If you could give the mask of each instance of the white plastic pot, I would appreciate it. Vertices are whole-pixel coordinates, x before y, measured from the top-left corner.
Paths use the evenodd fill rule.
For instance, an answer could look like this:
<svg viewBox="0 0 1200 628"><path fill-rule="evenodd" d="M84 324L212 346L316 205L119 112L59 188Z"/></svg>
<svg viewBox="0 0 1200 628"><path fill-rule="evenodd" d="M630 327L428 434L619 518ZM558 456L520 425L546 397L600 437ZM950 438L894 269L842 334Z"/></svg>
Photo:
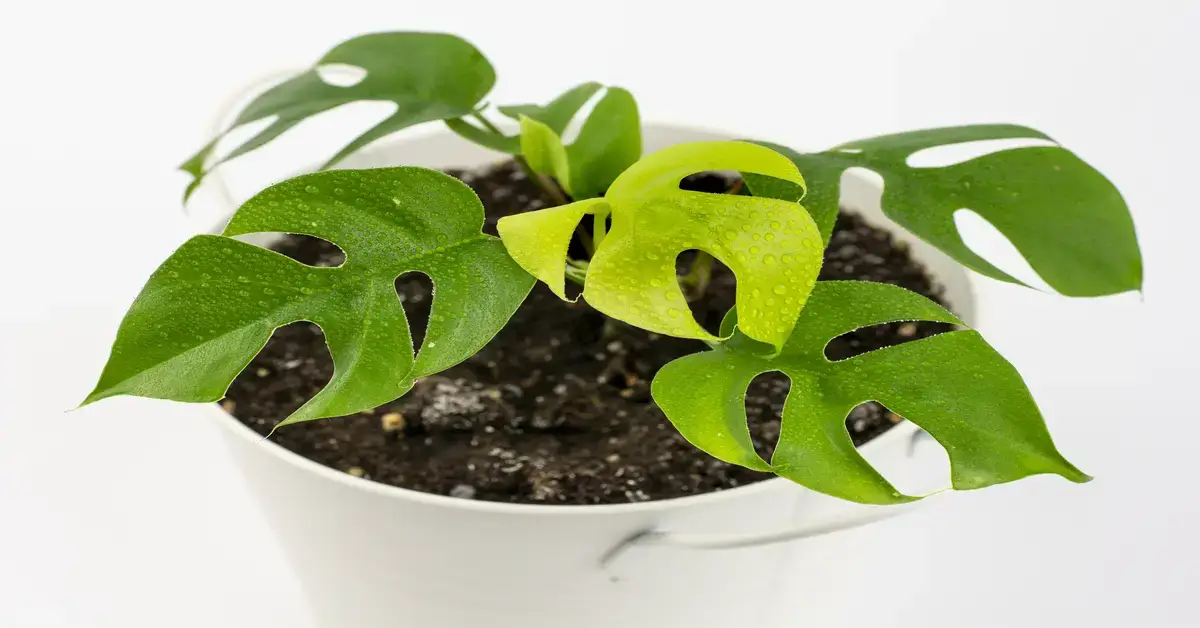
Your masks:
<svg viewBox="0 0 1200 628"><path fill-rule="evenodd" d="M302 458L262 438L214 405L210 410L298 576L321 624L332 627L499 628L733 627L763 624L779 585L788 573L823 568L803 561L803 553L782 552L771 544L833 532L904 511L857 505L818 494L781 479L707 495L636 504L601 506L546 506L487 503L416 492L359 479ZM909 423L902 423L861 448L862 453L902 490L927 491L949 484L945 453ZM345 167L370 167L401 164L472 167L496 160L497 156L445 132L376 148L351 160ZM893 227L937 277L954 309L970 323L974 307L965 272L937 251ZM879 210L880 188L852 171L842 179L842 201L879 225L890 226ZM718 134L653 124L646 129L647 152L683 141L724 138Z"/></svg>

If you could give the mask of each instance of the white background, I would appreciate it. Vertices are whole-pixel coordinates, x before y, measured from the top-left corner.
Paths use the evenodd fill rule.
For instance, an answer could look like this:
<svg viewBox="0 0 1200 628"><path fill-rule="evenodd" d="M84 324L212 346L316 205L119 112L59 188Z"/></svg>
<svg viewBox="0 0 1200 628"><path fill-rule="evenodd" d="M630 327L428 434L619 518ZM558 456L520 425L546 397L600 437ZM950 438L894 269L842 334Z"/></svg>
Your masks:
<svg viewBox="0 0 1200 628"><path fill-rule="evenodd" d="M307 620L296 585L207 422L172 404L124 398L65 414L91 387L121 315L149 272L195 228L179 211L185 177L172 168L205 142L212 118L231 93L266 73L305 65L342 38L372 30L444 30L467 36L488 55L500 74L492 102L541 100L584 78L623 85L638 97L645 118L690 123L812 149L881 132L972 122L1018 122L1045 130L1115 180L1132 206L1146 260L1145 294L1075 302L980 280L981 296L998 315L982 322L983 331L1024 373L1065 453L1097 480L1081 487L1048 477L938 500L923 512L844 535L850 554L829 552L823 590L793 591L779 617L789 626L1200 626L1192 600L1200 575L1200 506L1194 480L1200 424L1196 390L1199 223L1197 207L1200 2L1116 2L814 1L701 3L605 2L250 2L194 2L8 3L0 12L0 232L3 236L0 355L0 626L306 626ZM344 135L334 121L295 131L297 136L229 168L273 177L328 155Z"/></svg>

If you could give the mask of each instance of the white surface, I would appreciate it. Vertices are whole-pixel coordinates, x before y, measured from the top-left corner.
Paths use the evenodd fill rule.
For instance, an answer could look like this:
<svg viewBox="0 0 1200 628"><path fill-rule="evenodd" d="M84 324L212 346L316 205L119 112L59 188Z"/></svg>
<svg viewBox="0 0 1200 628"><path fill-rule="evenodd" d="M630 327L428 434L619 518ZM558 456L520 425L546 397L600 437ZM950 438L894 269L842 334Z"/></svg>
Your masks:
<svg viewBox="0 0 1200 628"><path fill-rule="evenodd" d="M63 415L90 388L124 308L148 274L191 230L177 211L185 177L171 169L204 142L209 118L229 90L262 73L308 61L337 40L371 29L441 29L465 34L486 52L501 75L492 101L540 99L580 79L619 82L637 94L646 118L726 128L799 146L817 147L876 133L955 123L1013 121L1046 130L1115 180L1133 208L1146 258L1146 294L1074 302L981 280L981 300L1000 304L1006 320L982 330L1024 373L1065 453L1098 480L1082 488L1045 477L944 499L919 514L844 534L812 557L826 568L780 587L784 605L807 609L805 626L1189 626L1197 623L1191 591L1200 579L1200 506L1191 476L1200 423L1192 394L1197 373L1195 195L1200 5L1188 1L1098 2L782 2L692 3L675 11L647 2L566 3L424 2L253 3L244 1L181 6L169 2L23 3L0 18L0 56L6 60L0 111L0 210L7 249L0 317L5 327L0 357L0 626L306 626L300 594L209 426L168 403L124 399ZM333 150L335 141L301 129L286 143L237 162L230 171L281 173Z"/></svg>

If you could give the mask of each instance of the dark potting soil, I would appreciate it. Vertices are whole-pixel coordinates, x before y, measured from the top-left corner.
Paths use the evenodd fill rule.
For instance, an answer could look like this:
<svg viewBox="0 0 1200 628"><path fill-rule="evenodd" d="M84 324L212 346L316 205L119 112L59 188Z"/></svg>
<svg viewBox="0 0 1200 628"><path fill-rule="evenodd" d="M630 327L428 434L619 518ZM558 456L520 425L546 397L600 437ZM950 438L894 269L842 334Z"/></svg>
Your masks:
<svg viewBox="0 0 1200 628"><path fill-rule="evenodd" d="M745 485L772 477L713 459L685 442L651 400L649 384L655 372L668 361L706 348L702 343L653 334L608 320L582 301L567 304L539 284L500 334L475 356L443 373L420 380L409 394L384 406L349 417L308 422L280 429L271 440L302 456L356 476L421 491L489 501L559 504L622 503L687 496ZM222 405L241 421L263 435L327 383L334 369L321 330L311 323L296 323L279 329L259 355L235 381ZM936 299L941 293L904 247L851 212L842 211L826 254L820 279L858 279L896 284ZM487 209L486 231L494 234L498 217L548 206L543 194L511 161L479 173L452 172L476 190ZM789 384L784 376L772 373L755 379L745 397L750 428L756 446L767 456L779 433L779 417ZM835 340L826 352L833 360L949 330L945 324L918 322L870 327ZM699 322L714 331L733 301L735 282L732 273L718 264L706 294L692 306ZM410 274L397 279L397 290L409 316L416 344L421 341L432 295L427 277ZM872 439L902 419L876 403L865 403L850 413L846 426L857 445ZM323 240L289 235L274 249L310 265L338 265L341 251ZM685 187L721 193L735 183L712 173L685 180ZM680 258L681 270L690 262L690 253Z"/></svg>

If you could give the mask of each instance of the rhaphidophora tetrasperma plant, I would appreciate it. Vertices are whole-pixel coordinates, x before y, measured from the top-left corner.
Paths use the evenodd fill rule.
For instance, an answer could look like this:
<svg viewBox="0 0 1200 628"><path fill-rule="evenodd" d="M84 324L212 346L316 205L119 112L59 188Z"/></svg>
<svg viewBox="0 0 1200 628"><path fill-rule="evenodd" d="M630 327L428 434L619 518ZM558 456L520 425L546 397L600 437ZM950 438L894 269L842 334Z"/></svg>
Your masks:
<svg viewBox="0 0 1200 628"><path fill-rule="evenodd" d="M406 393L418 378L447 369L475 353L503 327L538 279L565 300L567 280L580 284L585 302L610 317L659 334L704 340L710 349L667 364L652 381L653 398L688 441L719 459L786 477L820 492L859 502L886 504L916 499L897 491L857 453L843 424L851 408L875 400L927 430L950 454L953 488L971 489L1047 472L1078 482L1089 479L1059 454L1019 373L972 329L959 330L833 362L823 354L828 341L857 328L904 320L962 322L927 298L893 286L854 281L816 281L838 208L839 178L847 168L864 167L883 176L883 209L890 218L971 269L1000 280L1017 282L963 245L952 216L960 207L974 210L1005 234L1049 285L1065 295L1090 296L1140 289L1141 261L1130 215L1116 187L1074 154L1051 142L996 152L943 168L915 168L906 163L909 154L934 146L1003 138L1050 138L1032 129L1009 125L978 125L917 131L852 142L820 153L800 153L773 144L726 141L683 144L642 157L637 105L626 90L585 82L546 104L499 107L499 113L519 123L519 133L507 136L484 112L480 102L495 81L491 65L469 42L441 34L383 33L356 38L333 49L311 69L263 93L243 110L232 127L270 119L264 130L211 164L216 139L183 166L195 177L188 194L215 164L255 149L309 116L355 101L394 101L396 112L345 146L326 167L383 135L423 122L442 121L467 140L513 155L562 205L501 219L499 239L482 233L483 205L467 186L444 173L417 167L330 171L300 176L269 187L242 205L220 236L198 235L184 244L153 274L123 321L101 380L85 402L123 394L196 402L217 401L278 326L305 319L322 326L336 368L329 385L279 425L345 415L382 405ZM748 433L743 398L750 380L767 371L784 372L792 382L771 462L757 455ZM700 292L713 257L727 265L737 277L736 304L715 336L693 319L682 285ZM257 232L286 232L328 239L347 254L341 267L312 267L235 238ZM393 281L410 270L427 274L437 288L427 333L417 353ZM703 171L739 171L746 184L738 195L681 191L681 178ZM352 85L333 85L320 72L334 63L355 66L366 76ZM571 144L563 146L563 133L589 102L594 103ZM701 251L683 278L676 276L676 257L687 249ZM589 259L568 258L571 239L581 238ZM589 235L580 222L590 215L594 225Z"/></svg>

